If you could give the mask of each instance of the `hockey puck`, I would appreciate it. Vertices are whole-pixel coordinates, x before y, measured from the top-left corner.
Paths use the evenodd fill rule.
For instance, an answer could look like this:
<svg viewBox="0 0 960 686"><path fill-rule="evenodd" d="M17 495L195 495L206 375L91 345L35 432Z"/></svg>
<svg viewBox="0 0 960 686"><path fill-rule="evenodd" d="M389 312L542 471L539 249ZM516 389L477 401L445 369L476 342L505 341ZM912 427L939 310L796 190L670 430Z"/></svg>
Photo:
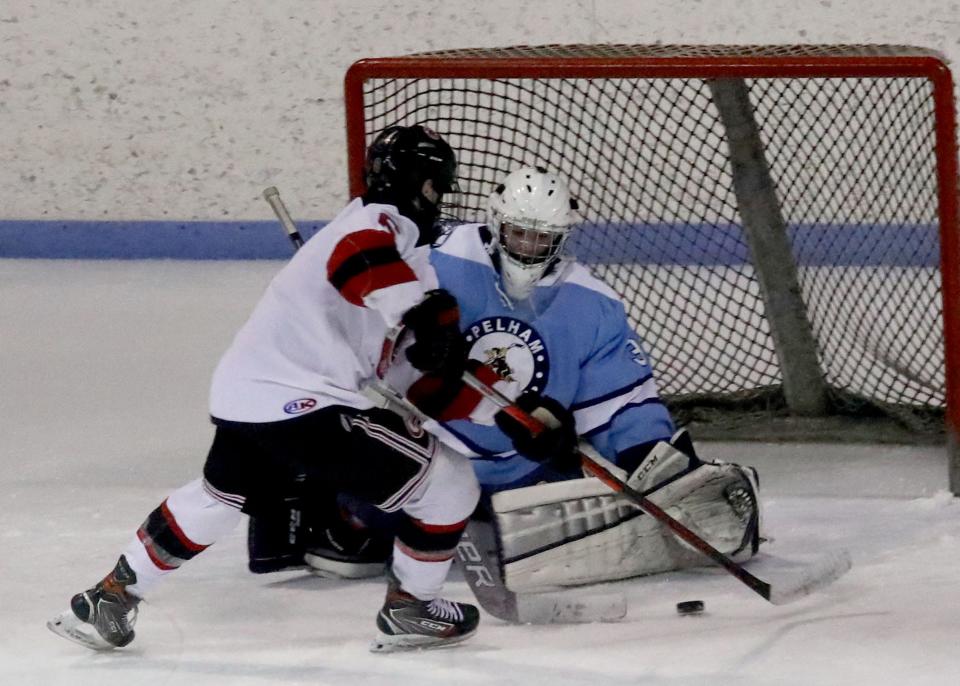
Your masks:
<svg viewBox="0 0 960 686"><path fill-rule="evenodd" d="M679 615L694 615L703 613L704 609L704 602L701 600L693 600L677 603L676 608Z"/></svg>

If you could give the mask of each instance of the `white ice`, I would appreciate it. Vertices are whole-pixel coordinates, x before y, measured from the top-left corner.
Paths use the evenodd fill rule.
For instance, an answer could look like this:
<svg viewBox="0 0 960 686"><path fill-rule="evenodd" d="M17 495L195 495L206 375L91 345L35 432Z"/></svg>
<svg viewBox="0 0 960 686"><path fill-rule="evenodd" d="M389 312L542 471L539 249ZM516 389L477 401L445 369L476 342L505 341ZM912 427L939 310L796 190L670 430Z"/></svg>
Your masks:
<svg viewBox="0 0 960 686"><path fill-rule="evenodd" d="M383 582L330 582L297 572L257 576L246 571L245 525L179 571L142 608L135 643L126 649L98 655L47 631L45 620L66 608L69 596L102 578L144 517L168 491L199 474L212 431L206 416L206 388L216 360L278 266L274 263L0 261L0 635L0 684L124 685L319 684L450 686L454 684L711 686L944 685L960 683L960 502L947 493L946 457L942 448L815 445L703 444L702 454L755 464L761 471L770 554L800 560L827 549L849 548L854 570L825 590L787 606L773 607L725 574L710 569L617 583L629 598L629 614L620 624L515 626L484 616L478 635L460 648L389 656L368 653ZM701 617L679 617L675 602L704 599L708 611ZM451 598L469 601L470 591L456 574L448 586ZM759 575L769 561L762 557L749 567Z"/></svg>

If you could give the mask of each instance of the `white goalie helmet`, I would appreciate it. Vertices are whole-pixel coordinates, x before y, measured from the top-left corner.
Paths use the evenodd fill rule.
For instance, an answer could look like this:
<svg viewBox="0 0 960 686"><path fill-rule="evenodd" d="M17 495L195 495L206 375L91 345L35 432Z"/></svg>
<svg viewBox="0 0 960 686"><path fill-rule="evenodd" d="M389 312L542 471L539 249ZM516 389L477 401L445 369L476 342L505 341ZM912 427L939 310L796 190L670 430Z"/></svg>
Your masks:
<svg viewBox="0 0 960 686"><path fill-rule="evenodd" d="M488 226L497 241L502 282L507 295L513 299L522 300L528 297L536 284L558 257L577 218L577 202L571 197L566 183L560 178L541 167L524 167L509 174L490 196L488 206Z"/></svg>

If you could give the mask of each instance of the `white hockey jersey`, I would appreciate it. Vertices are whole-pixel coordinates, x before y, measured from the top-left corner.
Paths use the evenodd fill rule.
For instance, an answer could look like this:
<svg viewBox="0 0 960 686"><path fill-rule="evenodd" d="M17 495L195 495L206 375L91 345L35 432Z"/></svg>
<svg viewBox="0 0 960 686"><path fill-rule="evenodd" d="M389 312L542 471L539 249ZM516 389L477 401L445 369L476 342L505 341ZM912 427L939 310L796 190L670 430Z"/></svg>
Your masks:
<svg viewBox="0 0 960 686"><path fill-rule="evenodd" d="M429 263L429 247L415 247L420 233L415 223L399 214L394 206L375 204L365 206L356 198L332 221L308 241L274 279L220 361L214 373L210 395L210 413L215 419L257 423L285 420L333 404L365 409L373 405L359 390L374 377L386 333L399 322L404 312L422 299L426 291L437 287L436 275Z"/></svg>

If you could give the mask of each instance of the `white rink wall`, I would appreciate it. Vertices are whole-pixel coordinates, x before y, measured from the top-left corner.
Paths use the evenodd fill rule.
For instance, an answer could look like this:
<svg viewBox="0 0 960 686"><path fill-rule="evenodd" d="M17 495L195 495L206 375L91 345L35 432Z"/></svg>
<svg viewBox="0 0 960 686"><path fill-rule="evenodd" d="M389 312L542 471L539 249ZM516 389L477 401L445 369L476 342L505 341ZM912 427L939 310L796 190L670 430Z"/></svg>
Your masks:
<svg viewBox="0 0 960 686"><path fill-rule="evenodd" d="M886 0L570 0L407 3L401 10L373 0L272 0L269 4L223 0L149 2L144 0L7 0L0 8L0 160L0 220L264 220L272 218L259 193L265 185L278 185L299 217L330 220L346 199L345 140L341 78L355 59L441 49L552 43L909 43L937 50L956 63L960 52L960 3L956 0L915 0L909 3Z"/></svg>

